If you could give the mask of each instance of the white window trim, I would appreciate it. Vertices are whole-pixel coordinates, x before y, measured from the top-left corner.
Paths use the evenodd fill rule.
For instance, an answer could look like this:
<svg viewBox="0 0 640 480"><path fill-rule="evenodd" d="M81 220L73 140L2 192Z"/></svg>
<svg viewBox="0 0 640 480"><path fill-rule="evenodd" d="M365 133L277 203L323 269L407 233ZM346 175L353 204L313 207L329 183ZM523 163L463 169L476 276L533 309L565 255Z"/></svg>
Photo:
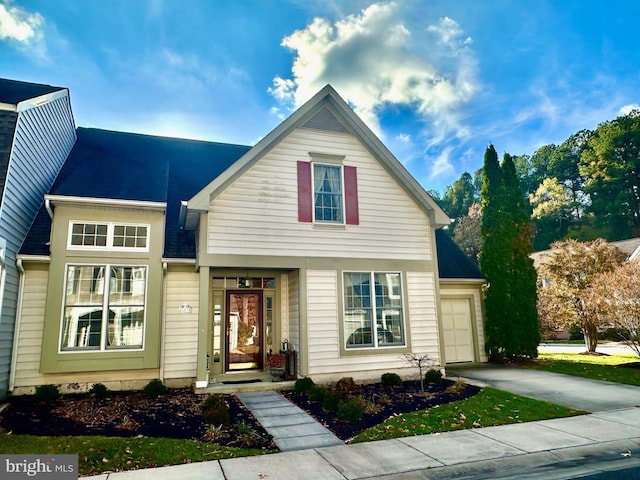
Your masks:
<svg viewBox="0 0 640 480"><path fill-rule="evenodd" d="M103 263L93 262L87 263L71 262L65 264L64 271L64 275L63 298L61 306L59 331L58 346L58 354L65 354L109 353L126 352L140 352L145 350L145 346L147 322L148 293L149 277L149 265L143 264L129 264ZM140 347L124 348L106 348L106 339L108 324L103 317L101 328L101 341L100 348L96 349L81 348L71 349L62 349L62 343L64 328L64 321L67 292L68 266L80 266L105 267L105 273L112 267L146 267L146 276L144 298L144 314L142 336L142 344ZM108 310L109 304L109 295L105 294L103 301L103 311ZM109 285L109 281L105 280L105 285Z"/></svg>
<svg viewBox="0 0 640 480"><path fill-rule="evenodd" d="M394 271L374 270L370 271L362 270L343 270L341 273L341 283L343 303L342 304L342 320L341 327L344 335L343 342L343 346L346 351L368 351L404 348L407 346L407 330L406 325L407 321L406 296L404 285L404 276L402 271ZM373 345L369 346L348 346L346 342L348 338L345 329L346 303L344 280L346 273L352 273L369 274L372 296L371 300L372 304L371 308L372 314L372 325L376 330L376 334L372 334ZM401 294L400 295L402 314L403 343L388 345L378 345L377 324L377 311L375 295L375 274L399 274ZM390 298L399 297L396 295Z"/></svg>
<svg viewBox="0 0 640 480"><path fill-rule="evenodd" d="M314 224L324 226L346 226L346 194L345 190L344 167L341 163L335 163L323 161L311 161L311 174L312 196L312 219ZM338 222L339 221L316 220L316 207L315 198L316 194L315 189L315 165L329 167L339 167L340 169L341 192L342 200L341 204L342 210L342 221Z"/></svg>
<svg viewBox="0 0 640 480"><path fill-rule="evenodd" d="M72 250L97 251L109 251L132 252L148 252L151 238L151 224L123 222L114 222L92 221L70 220L68 228L67 249ZM107 225L107 237L106 246L96 246L72 245L72 236L73 226L78 224L87 225ZM115 226L122 226L147 227L147 232L146 247L117 247L113 245Z"/></svg>

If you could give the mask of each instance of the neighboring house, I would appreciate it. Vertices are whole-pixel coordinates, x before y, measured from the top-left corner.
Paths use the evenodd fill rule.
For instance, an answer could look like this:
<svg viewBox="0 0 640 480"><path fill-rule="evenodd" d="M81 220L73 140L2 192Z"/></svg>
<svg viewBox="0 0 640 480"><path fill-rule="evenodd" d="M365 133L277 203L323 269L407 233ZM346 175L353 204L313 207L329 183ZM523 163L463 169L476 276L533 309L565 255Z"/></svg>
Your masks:
<svg viewBox="0 0 640 480"><path fill-rule="evenodd" d="M6 395L8 387L18 296L19 273L16 263L16 255L43 201L44 194L48 191L71 149L75 140L75 126L72 114L68 89L64 88L4 79L0 79L0 400Z"/></svg>
<svg viewBox="0 0 640 480"><path fill-rule="evenodd" d="M138 388L156 377L171 386L194 384L201 389L214 382L271 378L265 372L268 352L278 352L284 344L296 351L297 373L322 382L351 376L358 380L378 379L384 371L410 375L403 353L428 354L439 367L454 362L485 361L481 297L482 276L440 228L450 221L436 203L331 87L327 86L253 147L78 128L78 139L20 251L22 299L11 383L15 393L32 391L35 386L54 383L71 390L100 382L114 389Z"/></svg>

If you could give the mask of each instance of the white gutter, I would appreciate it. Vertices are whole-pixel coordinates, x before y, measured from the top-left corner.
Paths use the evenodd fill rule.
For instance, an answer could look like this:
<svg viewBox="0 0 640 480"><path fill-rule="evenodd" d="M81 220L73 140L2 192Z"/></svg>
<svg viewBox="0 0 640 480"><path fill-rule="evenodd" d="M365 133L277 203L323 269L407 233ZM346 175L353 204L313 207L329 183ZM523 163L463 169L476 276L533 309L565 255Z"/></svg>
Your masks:
<svg viewBox="0 0 640 480"><path fill-rule="evenodd" d="M18 355L19 336L21 325L22 303L24 292L24 281L25 273L21 258L16 258L16 264L19 274L19 287L17 303L16 320L14 328L14 333L12 353L10 368L8 391L12 392L15 386L16 370L16 366Z"/></svg>
<svg viewBox="0 0 640 480"><path fill-rule="evenodd" d="M161 261L168 264L179 264L190 265L194 265L196 264L196 260L191 258L172 258L162 257Z"/></svg>
<svg viewBox="0 0 640 480"><path fill-rule="evenodd" d="M50 263L51 259L49 255L27 255L21 254L16 256L16 264L18 261L22 265L23 262L31 262Z"/></svg>
<svg viewBox="0 0 640 480"><path fill-rule="evenodd" d="M47 194L45 197L45 202L48 201L56 203L75 205L87 205L85 204L107 206L132 208L150 210L166 210L166 202L142 201L136 200L114 199L106 198L51 195Z"/></svg>
<svg viewBox="0 0 640 480"><path fill-rule="evenodd" d="M163 290L161 322L162 323L161 328L161 345L160 356L159 379L164 382L164 378L165 364L164 366L166 351L166 323L167 301L167 272L168 266L166 261L163 261L162 266L163 278L162 276Z"/></svg>

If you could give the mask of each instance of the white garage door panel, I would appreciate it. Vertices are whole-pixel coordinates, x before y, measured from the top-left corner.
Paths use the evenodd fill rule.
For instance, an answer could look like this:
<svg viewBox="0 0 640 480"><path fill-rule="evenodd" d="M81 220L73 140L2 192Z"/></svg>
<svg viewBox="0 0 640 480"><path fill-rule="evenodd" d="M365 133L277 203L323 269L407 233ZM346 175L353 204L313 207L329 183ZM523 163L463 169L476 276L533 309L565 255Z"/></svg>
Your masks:
<svg viewBox="0 0 640 480"><path fill-rule="evenodd" d="M471 308L469 300L465 299L450 299L443 298L441 301L443 332L443 336L445 344L446 363L471 362L475 361L474 354L473 339L471 321Z"/></svg>

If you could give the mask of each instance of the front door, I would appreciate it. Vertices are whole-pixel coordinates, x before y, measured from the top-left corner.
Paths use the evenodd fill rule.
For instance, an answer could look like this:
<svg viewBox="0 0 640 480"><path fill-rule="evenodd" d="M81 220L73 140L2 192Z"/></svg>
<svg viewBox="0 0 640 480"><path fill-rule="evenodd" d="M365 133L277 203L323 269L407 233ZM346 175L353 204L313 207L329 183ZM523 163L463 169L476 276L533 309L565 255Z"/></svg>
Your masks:
<svg viewBox="0 0 640 480"><path fill-rule="evenodd" d="M262 311L263 295L262 291L227 291L226 340L226 353L225 366L226 371L255 370L262 370L263 346L264 342L263 335L263 320Z"/></svg>

